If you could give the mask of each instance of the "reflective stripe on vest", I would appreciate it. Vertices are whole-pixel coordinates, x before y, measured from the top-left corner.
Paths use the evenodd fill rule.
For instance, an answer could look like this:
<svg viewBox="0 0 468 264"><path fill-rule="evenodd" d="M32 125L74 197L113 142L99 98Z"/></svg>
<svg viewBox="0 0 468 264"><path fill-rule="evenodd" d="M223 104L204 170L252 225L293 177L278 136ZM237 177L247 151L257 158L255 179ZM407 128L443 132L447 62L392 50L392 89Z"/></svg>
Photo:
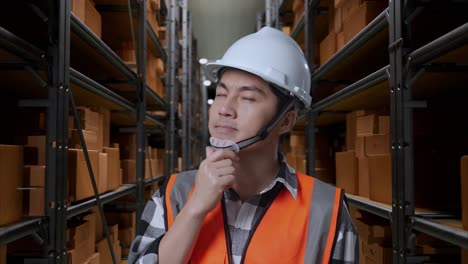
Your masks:
<svg viewBox="0 0 468 264"><path fill-rule="evenodd" d="M329 263L330 261L336 235L337 220L342 203L342 190L300 173L297 173L298 183L298 190L296 199L293 198L287 189L283 188L270 206L258 225L249 244L244 257L244 263L294 263ZM215 209L208 214L204 221L190 259L190 263L228 263L228 254L224 229L224 220L221 201ZM171 175L165 192L166 212L168 228L172 225L174 214L170 194L178 175Z"/></svg>

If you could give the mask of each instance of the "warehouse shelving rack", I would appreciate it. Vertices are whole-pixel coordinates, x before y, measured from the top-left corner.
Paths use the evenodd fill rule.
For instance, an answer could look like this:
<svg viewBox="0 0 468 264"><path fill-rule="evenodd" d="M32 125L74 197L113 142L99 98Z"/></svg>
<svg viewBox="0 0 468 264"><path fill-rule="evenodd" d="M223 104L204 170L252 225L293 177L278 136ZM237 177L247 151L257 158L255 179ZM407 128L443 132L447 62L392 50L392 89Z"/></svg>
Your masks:
<svg viewBox="0 0 468 264"><path fill-rule="evenodd" d="M433 63L457 62L445 67L466 74L458 81L467 84L466 69L468 54L468 21L434 40L410 52L409 45L412 41L408 33L408 25L421 11L422 1L390 1L387 8L331 58L321 66L317 66L314 50L318 40L323 39L327 30L323 22L326 18L326 0L304 0L304 14L290 34L300 43L305 42L305 53L310 65L312 76L312 94L314 99L311 110L301 125L305 125L307 146L306 150L307 164L307 173L313 176L315 168L315 133L317 128L344 122L344 113L359 109L376 109L383 107L390 107L392 139L392 185L393 201L392 205L382 204L354 195L347 195L349 203L356 207L389 220L392 228L393 263L417 263L428 259L428 256L417 256L414 252L414 231L422 232L463 248L468 248L468 232L451 224L460 225L460 220L447 219L454 216L414 209L413 132L413 109L426 107L428 102L413 100L413 93L425 94L421 84L416 83L430 71ZM328 88L326 80L333 80L348 86L336 92L321 93ZM279 13L285 16L289 11L290 1L285 0L281 3ZM377 58L369 62L366 56L371 49L373 55L384 54L387 58ZM349 65L360 65L351 71ZM440 81L436 84L442 85L444 81Z"/></svg>
<svg viewBox="0 0 468 264"><path fill-rule="evenodd" d="M0 25L0 45L1 71L10 70L20 73L20 78L12 77L12 82L18 83L15 93L19 98L18 107L42 107L47 109L47 144L45 217L24 218L21 222L0 228L0 244L6 244L28 235L38 235L43 239L47 249L41 261L49 263L66 263L66 220L99 205L102 215L102 205L132 193L136 195L137 222L144 207L144 187L165 180L165 175L147 180L143 179L145 162L146 128L164 133L164 129L171 126L170 119L168 124L146 113L147 109L168 110L168 102L174 102L170 95L165 99L158 96L145 84L146 56L147 48L155 50L165 62L171 61L176 62L177 58L172 58L173 54L168 54L146 19L146 1L127 1L121 0L115 5L99 5L100 1L96 1L98 10L103 11L128 11L131 17L136 17L137 41L137 73L133 72L109 47L82 23L70 10L70 1L48 1L12 3L3 9L20 13L16 5L29 10L42 22L42 31L38 34L20 32L36 44L32 44L12 31ZM69 110L76 112L75 101L79 104L102 106L111 110L111 124L122 127L136 127L137 137L137 184L124 184L118 189L69 206L67 200L67 186L68 116ZM162 1L161 15L165 16L167 12L166 2ZM130 87L129 92L122 92L118 87L123 86ZM81 56L88 59L85 63L74 59ZM169 139L173 139L176 134L166 132ZM90 176L92 171L87 157ZM108 230L106 236L110 245ZM83 135L79 128L83 144ZM112 247L111 252L116 263ZM87 146L82 144L85 151ZM170 91L172 86L166 87ZM95 181L93 185L96 192Z"/></svg>

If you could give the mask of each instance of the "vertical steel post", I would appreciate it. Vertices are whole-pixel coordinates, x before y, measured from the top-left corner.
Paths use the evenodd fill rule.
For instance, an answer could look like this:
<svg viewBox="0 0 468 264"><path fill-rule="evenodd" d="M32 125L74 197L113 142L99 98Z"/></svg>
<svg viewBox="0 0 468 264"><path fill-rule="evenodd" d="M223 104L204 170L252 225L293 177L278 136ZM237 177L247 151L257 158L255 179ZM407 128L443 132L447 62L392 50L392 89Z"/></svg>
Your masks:
<svg viewBox="0 0 468 264"><path fill-rule="evenodd" d="M190 142L188 120L189 119L188 112L188 107L190 106L188 94L189 85L188 74L189 69L188 52L188 5L187 0L181 0L182 10L182 69L182 111L183 109L182 118L182 133L181 137L182 145L182 169L187 170L189 166L189 162L190 148L189 149Z"/></svg>
<svg viewBox="0 0 468 264"><path fill-rule="evenodd" d="M304 27L305 41L305 55L311 71L312 73L315 69L314 61L315 61L315 51L314 47L315 43L315 30L314 26L315 16L315 6L310 6L308 0L304 0L305 23ZM306 115L306 162L306 173L309 175L315 175L315 138L316 116L318 114L310 111ZM313 81L311 84L311 95L313 95L313 91L315 87L315 83Z"/></svg>
<svg viewBox="0 0 468 264"><path fill-rule="evenodd" d="M201 103L202 109L201 107L202 113L202 130L203 140L202 145L204 145L208 144L209 139L208 124L208 102L207 104L208 97L208 93L207 89L208 89L204 84L205 78L200 70L200 81ZM204 152L200 155L204 156Z"/></svg>
<svg viewBox="0 0 468 264"><path fill-rule="evenodd" d="M271 1L273 0L265 0L265 26L271 27L272 23L272 18L271 20L272 12L272 5Z"/></svg>
<svg viewBox="0 0 468 264"><path fill-rule="evenodd" d="M145 171L146 133L145 128L146 106L145 89L146 91L146 60L147 56L146 25L146 0L139 1L138 14L137 47L137 70L138 78L136 90L137 96L137 122L136 126L137 128L136 165L137 187L137 202L136 209L137 219L141 219L141 217L145 204L144 192L145 188Z"/></svg>
<svg viewBox="0 0 468 264"><path fill-rule="evenodd" d="M405 85L405 77L403 61L404 57L403 50L404 39L403 24L403 1L399 0L389 1L390 7L389 39L390 41L389 49L390 55L390 73L391 77L390 82L391 131L392 161L392 223L394 263L407 263L408 254L415 249L411 249L408 242L411 234L408 215L414 215L414 183L413 160L412 123L412 109L406 106L406 102L411 99L411 91Z"/></svg>
<svg viewBox="0 0 468 264"><path fill-rule="evenodd" d="M261 12L257 12L256 19L257 24L256 27L257 31L259 31L262 27L262 14Z"/></svg>
<svg viewBox="0 0 468 264"><path fill-rule="evenodd" d="M48 32L49 37L48 50L48 92L49 104L47 112L46 153L47 153L46 164L46 173L45 212L50 221L48 235L49 241L47 250L49 257L49 263L66 263L66 231L67 196L68 134L68 106L70 43L70 1L58 1L48 0L49 9Z"/></svg>
<svg viewBox="0 0 468 264"><path fill-rule="evenodd" d="M167 18L166 27L167 33L166 38L168 53L168 57L166 69L166 87L167 101L169 102L168 109L168 121L166 137L166 176L174 172L176 161L176 137L178 133L176 125L177 95L178 96L177 90L178 86L176 82L177 60L178 53L176 47L178 47L177 22L178 16L178 0L171 0L170 3L169 14Z"/></svg>
<svg viewBox="0 0 468 264"><path fill-rule="evenodd" d="M188 38L187 36L188 44L187 42L188 48L188 80L187 95L188 99L187 116L188 138L191 142L195 142L194 143L192 148L192 144L189 144L188 149L188 153L189 157L187 170L192 168L194 162L193 157L194 157L193 153L194 149L197 150L198 142L192 140L193 113L192 112L193 102L194 100L192 95L193 83L193 73L194 67L193 54L192 25L192 21L190 12L188 12Z"/></svg>

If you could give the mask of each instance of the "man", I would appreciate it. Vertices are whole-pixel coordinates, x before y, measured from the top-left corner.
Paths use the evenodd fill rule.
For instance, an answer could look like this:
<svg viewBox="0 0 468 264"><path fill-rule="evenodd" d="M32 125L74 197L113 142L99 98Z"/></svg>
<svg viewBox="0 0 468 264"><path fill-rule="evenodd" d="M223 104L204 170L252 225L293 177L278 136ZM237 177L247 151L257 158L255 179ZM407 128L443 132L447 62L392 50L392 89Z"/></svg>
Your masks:
<svg viewBox="0 0 468 264"><path fill-rule="evenodd" d="M275 29L264 28L258 32L247 36L234 43L220 60L207 66L207 71L218 79L214 102L210 109L209 126L211 146L206 148L206 157L197 170L172 175L166 185L156 192L145 208L140 224L141 232L132 245L128 263L234 263L359 263L357 235L343 200L343 192L339 189L297 172L288 165L283 154L278 152L279 139L292 129L298 116L310 106L310 73L304 56L298 45L290 37Z"/></svg>

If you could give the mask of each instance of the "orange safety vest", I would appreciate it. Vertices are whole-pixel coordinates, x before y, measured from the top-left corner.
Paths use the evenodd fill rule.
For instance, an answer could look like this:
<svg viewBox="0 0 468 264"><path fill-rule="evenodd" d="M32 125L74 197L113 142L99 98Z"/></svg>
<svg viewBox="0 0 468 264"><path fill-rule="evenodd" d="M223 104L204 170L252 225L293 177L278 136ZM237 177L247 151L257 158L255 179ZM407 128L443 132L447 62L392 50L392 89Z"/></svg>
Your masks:
<svg viewBox="0 0 468 264"><path fill-rule="evenodd" d="M306 258L308 263L329 263L334 243L338 216L342 201L342 189L333 187L334 193L317 190L316 185L326 185L312 177L297 172L298 188L296 200L293 198L286 188L282 188L260 221L251 239L243 259L243 263L304 263ZM225 221L221 201L217 206L205 217L190 259L190 263L216 264L221 263L229 263L230 258L227 247L225 232ZM171 227L174 220L171 203L170 193L178 175L172 175L167 185L165 195L167 228Z"/></svg>

